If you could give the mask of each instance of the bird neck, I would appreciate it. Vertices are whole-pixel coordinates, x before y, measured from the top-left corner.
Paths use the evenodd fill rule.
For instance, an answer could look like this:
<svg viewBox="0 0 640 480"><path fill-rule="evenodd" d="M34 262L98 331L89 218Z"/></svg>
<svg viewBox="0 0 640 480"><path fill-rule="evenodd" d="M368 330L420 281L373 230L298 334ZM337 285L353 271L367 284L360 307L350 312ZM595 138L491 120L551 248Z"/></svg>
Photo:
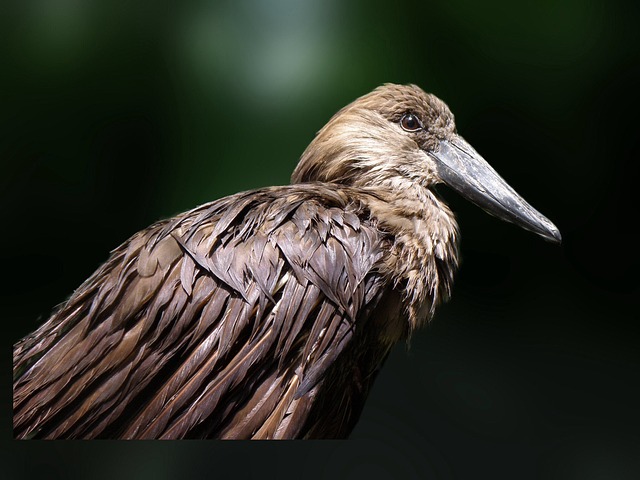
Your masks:
<svg viewBox="0 0 640 480"><path fill-rule="evenodd" d="M401 291L409 323L409 334L431 318L437 305L449 298L454 274L458 266L458 227L452 212L448 207L433 191L408 179L395 177L383 182L371 190L373 194L368 206L372 216L378 223L379 228L391 234L393 239L392 253L385 259L385 266L392 278L395 288Z"/></svg>

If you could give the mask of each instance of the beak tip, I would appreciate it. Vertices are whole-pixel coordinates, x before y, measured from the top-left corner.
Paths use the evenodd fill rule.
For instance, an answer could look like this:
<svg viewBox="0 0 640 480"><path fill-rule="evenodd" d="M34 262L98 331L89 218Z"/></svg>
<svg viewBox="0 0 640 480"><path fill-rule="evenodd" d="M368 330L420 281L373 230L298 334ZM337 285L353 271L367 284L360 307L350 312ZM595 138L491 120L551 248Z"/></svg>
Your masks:
<svg viewBox="0 0 640 480"><path fill-rule="evenodd" d="M543 236L546 240L553 244L560 245L562 244L562 236L560 232L553 224Z"/></svg>

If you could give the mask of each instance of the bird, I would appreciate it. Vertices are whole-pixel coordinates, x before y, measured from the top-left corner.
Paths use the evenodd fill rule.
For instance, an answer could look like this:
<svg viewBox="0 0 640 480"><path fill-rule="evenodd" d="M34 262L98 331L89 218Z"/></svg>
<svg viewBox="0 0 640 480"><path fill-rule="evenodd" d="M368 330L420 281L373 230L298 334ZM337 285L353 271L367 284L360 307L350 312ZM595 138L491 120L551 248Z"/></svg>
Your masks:
<svg viewBox="0 0 640 480"><path fill-rule="evenodd" d="M443 183L490 214L532 232L553 243L561 243L561 234L554 224L533 208L457 133L453 114L443 101L415 85L383 84L339 110L318 132L302 154L288 185L257 189L218 199L166 220L162 220L137 233L111 252L110 257L36 330L13 347L13 435L19 439L185 439L190 438L245 439L345 438L354 429L377 374L392 348L430 321L437 306L450 297L459 259L459 229L453 213L434 189Z"/></svg>

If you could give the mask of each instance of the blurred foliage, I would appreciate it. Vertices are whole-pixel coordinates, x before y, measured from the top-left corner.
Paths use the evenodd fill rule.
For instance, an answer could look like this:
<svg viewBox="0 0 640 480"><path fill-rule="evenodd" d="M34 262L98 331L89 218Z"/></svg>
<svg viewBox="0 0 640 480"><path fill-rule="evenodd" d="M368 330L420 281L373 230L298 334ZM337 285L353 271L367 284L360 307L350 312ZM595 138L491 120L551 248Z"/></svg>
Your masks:
<svg viewBox="0 0 640 480"><path fill-rule="evenodd" d="M383 82L415 83L445 99L457 116L458 131L529 201L559 225L566 242L560 251L517 229L492 219L444 191L461 218L464 259L453 301L417 340L408 356L399 348L384 370L355 436L368 441L346 450L324 445L321 451L346 476L387 476L457 478L482 470L495 472L520 471L518 478L637 478L640 440L637 431L639 397L637 385L639 331L630 313L637 303L638 239L634 211L638 156L639 4L631 1L577 0L524 2L453 0L437 2L247 0L163 2L138 1L22 0L1 4L0 213L4 221L0 258L7 282L3 290L6 348L33 328L106 258L107 252L148 223L237 191L285 183L305 145L336 110ZM11 479L25 472L63 478L87 478L83 472L98 463L102 477L169 478L209 467L201 452L223 448L200 443L195 447L135 447L132 451L112 443L92 460L89 446L18 446L19 458ZM243 466L244 453L224 448L235 474L259 475L261 464ZM53 468L59 453L68 453L72 460ZM29 461L28 448L37 448L40 461ZM315 461L309 452L297 447L304 460ZM317 472L331 477L329 465Z"/></svg>

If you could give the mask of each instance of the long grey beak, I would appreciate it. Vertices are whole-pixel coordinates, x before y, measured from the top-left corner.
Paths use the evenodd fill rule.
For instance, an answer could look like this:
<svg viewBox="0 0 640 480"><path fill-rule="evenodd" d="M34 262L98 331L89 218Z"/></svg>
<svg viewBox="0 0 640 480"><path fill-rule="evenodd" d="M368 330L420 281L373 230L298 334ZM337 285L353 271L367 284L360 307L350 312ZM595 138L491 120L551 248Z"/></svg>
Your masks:
<svg viewBox="0 0 640 480"><path fill-rule="evenodd" d="M484 159L459 135L450 140L441 140L439 152L429 154L436 160L438 175L443 182L464 197L489 213L501 219L515 224L525 229L535 233L552 242L561 243L561 234L555 225L532 207L510 187Z"/></svg>

